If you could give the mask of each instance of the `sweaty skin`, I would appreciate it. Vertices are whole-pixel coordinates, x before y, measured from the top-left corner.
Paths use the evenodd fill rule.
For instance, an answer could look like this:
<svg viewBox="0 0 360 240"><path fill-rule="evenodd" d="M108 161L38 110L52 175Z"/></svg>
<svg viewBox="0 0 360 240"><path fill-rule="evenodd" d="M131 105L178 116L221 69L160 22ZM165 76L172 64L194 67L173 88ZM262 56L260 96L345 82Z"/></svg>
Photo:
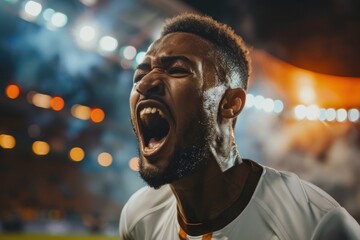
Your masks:
<svg viewBox="0 0 360 240"><path fill-rule="evenodd" d="M177 199L178 211L182 218L188 223L200 223L216 219L219 214L231 206L241 193L246 176L240 177L221 170L220 165L234 153L234 139L232 125L232 119L240 113L246 95L243 90L225 92L224 97L216 98L218 102L214 103L217 108L206 116L208 124L204 127L203 118L199 112L203 111L205 93L219 84L216 72L216 60L212 44L199 36L187 33L171 33L156 41L150 48L144 60L135 71L134 84L130 97L131 117L135 132L139 140L140 167L144 173L160 176L167 171L175 156L176 151L180 151L199 145L199 140L205 143L207 151L200 167L195 167L170 183L171 188ZM156 107L162 110L170 126L167 136L162 140L153 144L145 144L140 122L140 112L147 107ZM236 150L232 157L233 164L240 164L241 160ZM200 136L204 133L197 129L206 128L206 136Z"/></svg>

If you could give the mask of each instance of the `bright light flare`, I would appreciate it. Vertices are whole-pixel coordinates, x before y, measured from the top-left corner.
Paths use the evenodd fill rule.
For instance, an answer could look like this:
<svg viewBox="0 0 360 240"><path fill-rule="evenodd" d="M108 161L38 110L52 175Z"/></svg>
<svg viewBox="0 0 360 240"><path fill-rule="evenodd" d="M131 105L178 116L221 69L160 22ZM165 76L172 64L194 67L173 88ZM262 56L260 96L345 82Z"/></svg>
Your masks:
<svg viewBox="0 0 360 240"><path fill-rule="evenodd" d="M111 165L113 160L111 154L110 154L106 152L103 152L98 155L98 162L101 166L106 167L110 166Z"/></svg>
<svg viewBox="0 0 360 240"><path fill-rule="evenodd" d="M46 155L48 154L50 149L49 144L43 141L36 141L32 144L32 148L33 152L37 155L41 155L40 156Z"/></svg>
<svg viewBox="0 0 360 240"><path fill-rule="evenodd" d="M5 149L11 149L15 147L16 143L16 141L14 137L10 135L6 134L1 134L0 137L0 146Z"/></svg>
<svg viewBox="0 0 360 240"><path fill-rule="evenodd" d="M6 87L6 91L5 91L8 98L12 99L16 99L20 94L20 89L17 85L13 84L10 84Z"/></svg>

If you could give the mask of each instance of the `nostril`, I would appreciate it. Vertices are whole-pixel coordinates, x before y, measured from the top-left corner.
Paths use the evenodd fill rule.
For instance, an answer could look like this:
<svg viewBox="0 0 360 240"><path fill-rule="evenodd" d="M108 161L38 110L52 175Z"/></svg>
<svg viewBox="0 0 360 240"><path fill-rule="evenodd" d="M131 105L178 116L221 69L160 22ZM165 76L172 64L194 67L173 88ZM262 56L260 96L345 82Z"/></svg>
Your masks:
<svg viewBox="0 0 360 240"><path fill-rule="evenodd" d="M142 95L146 96L147 95L159 95L163 94L164 88L161 81L157 80L158 81L149 82L151 81L145 81L139 82L139 83L136 87L136 91Z"/></svg>
<svg viewBox="0 0 360 240"><path fill-rule="evenodd" d="M147 92L149 93L147 94L161 94L163 90L163 89L162 85L154 85L156 86L151 86L153 87L149 88Z"/></svg>

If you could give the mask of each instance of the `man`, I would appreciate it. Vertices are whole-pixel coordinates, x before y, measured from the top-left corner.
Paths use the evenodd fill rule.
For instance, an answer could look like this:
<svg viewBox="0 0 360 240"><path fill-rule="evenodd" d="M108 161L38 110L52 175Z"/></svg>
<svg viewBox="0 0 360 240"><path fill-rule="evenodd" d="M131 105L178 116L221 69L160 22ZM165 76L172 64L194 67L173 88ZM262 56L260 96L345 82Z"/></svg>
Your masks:
<svg viewBox="0 0 360 240"><path fill-rule="evenodd" d="M244 107L249 70L248 51L243 42L230 28L215 21L208 17L190 14L184 14L169 20L164 27L161 37L151 45L143 62L137 67L134 77L134 84L130 98L131 119L139 142L140 174L150 187L144 187L134 194L123 209L120 221L120 239L312 239L360 239L359 225L339 204L323 191L309 183L298 179L295 174L277 171L240 157L234 139L234 129L236 118Z"/></svg>

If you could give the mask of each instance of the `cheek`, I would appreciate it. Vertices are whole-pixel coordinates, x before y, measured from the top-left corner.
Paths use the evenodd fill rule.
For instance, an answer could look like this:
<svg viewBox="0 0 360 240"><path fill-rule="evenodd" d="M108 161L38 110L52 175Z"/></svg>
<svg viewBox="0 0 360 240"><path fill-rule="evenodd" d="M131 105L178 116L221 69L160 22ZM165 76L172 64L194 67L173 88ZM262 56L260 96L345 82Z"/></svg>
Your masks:
<svg viewBox="0 0 360 240"><path fill-rule="evenodd" d="M139 97L139 95L133 88L130 94L129 101L130 105L130 109L131 115L133 115L135 111L135 109L136 103Z"/></svg>

